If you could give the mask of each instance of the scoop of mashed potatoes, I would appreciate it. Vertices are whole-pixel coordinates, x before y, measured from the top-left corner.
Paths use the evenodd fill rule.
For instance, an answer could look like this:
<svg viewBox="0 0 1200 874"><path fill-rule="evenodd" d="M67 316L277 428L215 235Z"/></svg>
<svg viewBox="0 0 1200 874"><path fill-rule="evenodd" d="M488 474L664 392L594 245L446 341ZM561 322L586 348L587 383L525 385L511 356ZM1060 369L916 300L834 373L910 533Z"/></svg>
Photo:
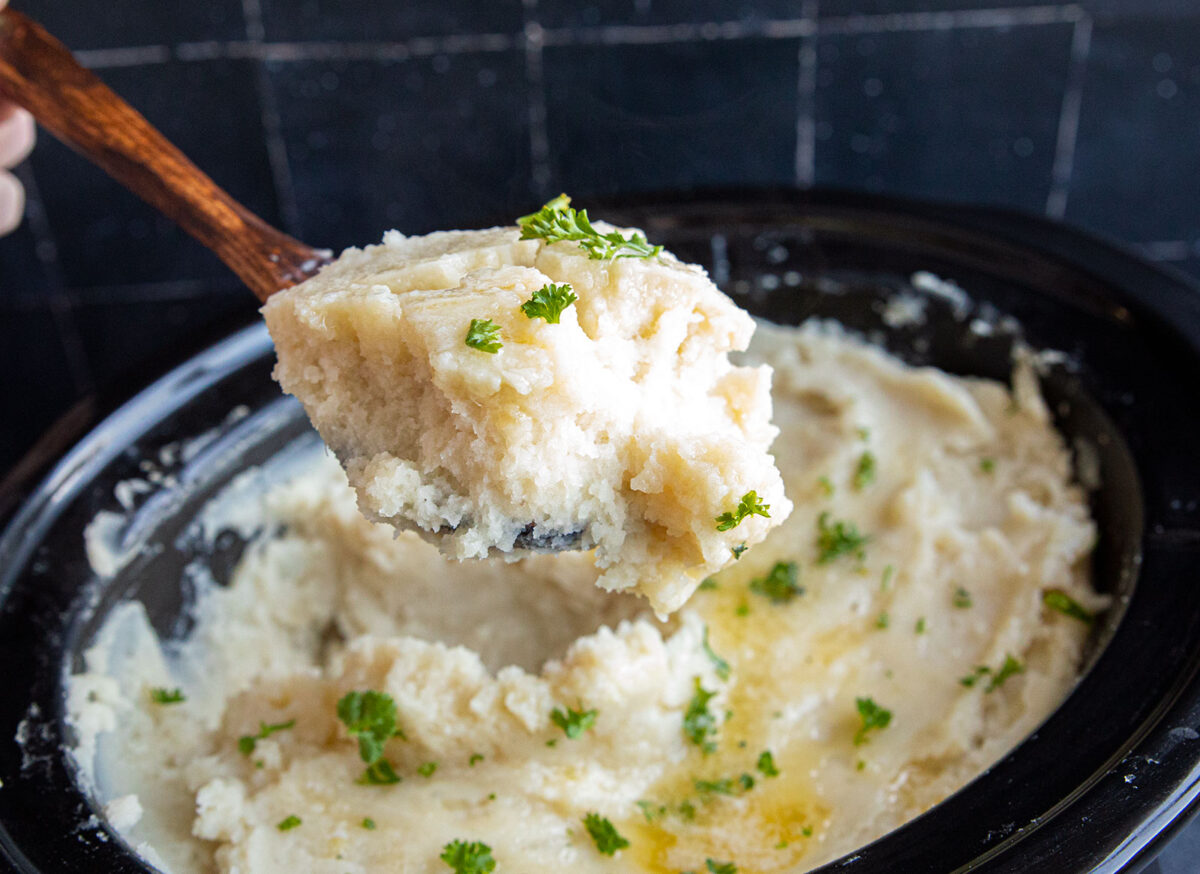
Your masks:
<svg viewBox="0 0 1200 874"><path fill-rule="evenodd" d="M1088 581L1095 527L1030 370L1019 369L1014 388L907 366L825 324L797 330L763 325L754 337L752 360L775 366L776 460L798 508L761 544L714 578L666 623L654 619L642 599L593 587L594 568L583 553L535 556L519 561L448 562L420 538L364 521L337 466L317 453L254 500L237 491L231 512L261 531L241 560L230 586L203 589L189 638L162 649L136 601L114 611L71 689L70 713L86 759L97 748L100 791L125 839L174 873L448 874L447 848L485 848L497 871L674 874L683 871L798 872L849 852L941 801L1017 743L1056 707L1075 681L1089 624L1079 618L1105 606ZM366 759L359 722L339 702L369 693L394 705ZM178 703L155 702L154 688L180 689ZM1046 606L1050 603L1076 603L1069 615Z"/></svg>
<svg viewBox="0 0 1200 874"><path fill-rule="evenodd" d="M680 607L704 577L733 561L734 550L757 543L788 515L791 506L768 450L773 438L768 367L731 365L727 353L747 347L754 322L714 286L702 269L670 256L594 258L576 243L524 239L516 227L408 238L392 231L381 245L349 250L311 280L275 294L262 309L279 354L275 375L285 390L299 398L320 434L342 463L366 517L435 538L450 557L466 559L523 549L594 548L602 587L612 590L636 589L663 615ZM544 295L574 298L563 308L538 306ZM728 512L737 527L718 524Z"/></svg>

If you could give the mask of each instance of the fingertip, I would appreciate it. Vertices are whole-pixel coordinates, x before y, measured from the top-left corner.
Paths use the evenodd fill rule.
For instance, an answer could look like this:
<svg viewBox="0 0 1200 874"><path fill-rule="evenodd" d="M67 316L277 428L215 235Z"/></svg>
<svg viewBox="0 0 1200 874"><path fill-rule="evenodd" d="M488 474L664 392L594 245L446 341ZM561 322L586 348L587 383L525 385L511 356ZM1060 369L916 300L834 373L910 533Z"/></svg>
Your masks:
<svg viewBox="0 0 1200 874"><path fill-rule="evenodd" d="M9 234L19 225L23 216L25 200L25 194L22 184L10 173L0 171L0 236Z"/></svg>
<svg viewBox="0 0 1200 874"><path fill-rule="evenodd" d="M23 160L32 150L36 137L36 125L32 116L23 108L16 108L10 117L0 124L0 167L11 167Z"/></svg>

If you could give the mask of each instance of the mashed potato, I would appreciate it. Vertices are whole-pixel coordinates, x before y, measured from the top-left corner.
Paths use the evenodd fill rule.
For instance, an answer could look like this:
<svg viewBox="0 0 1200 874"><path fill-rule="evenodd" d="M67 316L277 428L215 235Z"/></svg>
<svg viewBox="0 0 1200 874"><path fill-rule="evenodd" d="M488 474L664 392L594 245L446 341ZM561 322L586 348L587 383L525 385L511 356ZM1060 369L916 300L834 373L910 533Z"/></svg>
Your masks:
<svg viewBox="0 0 1200 874"><path fill-rule="evenodd" d="M752 319L717 289L702 270L663 253L647 257L593 258L574 241L522 240L517 227L406 238L391 231L381 245L349 250L309 281L271 296L263 311L279 355L275 375L283 387L302 401L312 421L343 464L366 517L423 533L453 558L481 558L491 553L593 546L604 589L640 591L662 615L681 607L704 577L731 563L734 548L758 543L791 509L768 449L774 437L767 368L732 366L727 353L745 348L753 331ZM725 529L714 520L738 507L750 492L763 509Z"/></svg>
<svg viewBox="0 0 1200 874"><path fill-rule="evenodd" d="M913 368L824 324L795 329L762 325L747 362L775 367L776 461L797 507L787 522L708 583L668 622L656 621L639 598L594 588L595 569L585 554L534 556L518 562L448 562L427 542L363 520L337 465L317 453L236 512L258 518L264 530L243 557L229 587L203 590L188 640L164 652L135 602L114 611L71 689L70 713L81 734L83 759L98 744L97 777L120 832L147 857L173 872L448 873L442 854L456 841L486 845L498 872L681 872L732 862L739 874L806 870L875 838L941 800L1011 748L1058 705L1075 680L1088 624L1043 604L1050 589L1088 611L1104 606L1088 583L1088 558L1096 532L1030 371L1018 369L1014 388ZM386 693L397 709L380 754L399 781L364 782L366 758L338 708L350 693ZM179 687L183 702L155 703L150 690Z"/></svg>

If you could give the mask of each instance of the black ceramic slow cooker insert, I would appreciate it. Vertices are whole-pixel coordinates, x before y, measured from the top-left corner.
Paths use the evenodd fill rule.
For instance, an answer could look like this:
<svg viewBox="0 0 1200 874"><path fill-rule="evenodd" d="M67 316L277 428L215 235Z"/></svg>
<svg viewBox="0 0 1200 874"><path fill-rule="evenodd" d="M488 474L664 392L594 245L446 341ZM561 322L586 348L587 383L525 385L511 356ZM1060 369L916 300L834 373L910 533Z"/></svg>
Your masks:
<svg viewBox="0 0 1200 874"><path fill-rule="evenodd" d="M1113 606L1095 626L1083 676L1067 700L1034 734L968 786L906 826L819 870L861 872L1067 872L1136 870L1186 815L1200 787L1200 466L1195 463L1200 405L1200 289L1107 244L1045 220L988 210L927 205L836 193L742 193L654 197L591 210L609 220L641 226L680 257L706 265L715 280L751 313L783 324L828 316L874 339L908 362L933 364L950 372L1008 379L1014 344L1062 351L1043 376L1043 389L1070 446L1100 474L1090 502L1101 533L1094 562L1096 586L1113 596ZM13 484L0 501L5 526L0 544L0 863L20 872L129 872L150 870L99 820L99 807L78 784L63 746L73 740L64 720L64 682L108 610L125 597L143 600L160 634L183 633L187 592L178 570L202 547L177 537L198 507L240 471L264 460L310 430L301 410L269 378L273 355L265 328L256 324L179 366L97 425L40 480ZM83 528L100 509L119 510L113 488L165 445L209 432L208 441L195 456L176 458L166 472L177 485L150 496L131 516L124 535L164 545L141 555L110 581L97 582L84 554ZM888 327L881 303L895 292L922 293L921 273L954 283L970 294L969 308L931 296L925 323ZM218 578L228 575L241 546L231 538L207 556Z"/></svg>

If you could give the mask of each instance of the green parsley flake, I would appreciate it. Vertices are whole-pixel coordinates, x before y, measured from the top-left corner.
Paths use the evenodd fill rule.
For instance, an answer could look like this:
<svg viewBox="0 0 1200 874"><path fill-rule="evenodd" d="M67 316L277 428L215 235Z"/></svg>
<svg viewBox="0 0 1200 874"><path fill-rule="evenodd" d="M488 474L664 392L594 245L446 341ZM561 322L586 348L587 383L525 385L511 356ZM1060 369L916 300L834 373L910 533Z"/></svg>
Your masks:
<svg viewBox="0 0 1200 874"><path fill-rule="evenodd" d="M652 822L656 819L666 814L667 810L665 805L656 804L653 802L645 800L640 800L635 802L636 806L641 810L647 822Z"/></svg>
<svg viewBox="0 0 1200 874"><path fill-rule="evenodd" d="M915 633L919 635L927 633L927 624L926 617L922 616L917 619L914 628Z"/></svg>
<svg viewBox="0 0 1200 874"><path fill-rule="evenodd" d="M361 759L370 766L382 758L386 742L393 737L402 735L397 726L397 710L395 702L388 694L371 690L349 692L337 702L337 717L342 721L351 737L357 737Z"/></svg>
<svg viewBox="0 0 1200 874"><path fill-rule="evenodd" d="M598 713L595 709L585 711L568 708L565 712L556 707L550 714L551 721L562 730L569 739L578 739L586 731L594 726Z"/></svg>
<svg viewBox="0 0 1200 874"><path fill-rule="evenodd" d="M496 863L491 854L491 847L481 842L466 842L459 840L455 840L444 846L440 859L447 865L454 870L455 874L489 874L496 869Z"/></svg>
<svg viewBox="0 0 1200 874"><path fill-rule="evenodd" d="M604 855L613 856L616 852L629 846L629 841L620 835L608 819L596 813L587 813L583 819L583 824L594 842L598 851Z"/></svg>
<svg viewBox="0 0 1200 874"><path fill-rule="evenodd" d="M811 837L813 833L813 828L810 826L806 826L802 828L801 832L804 837Z"/></svg>
<svg viewBox="0 0 1200 874"><path fill-rule="evenodd" d="M866 451L861 456L858 462L853 479L853 485L856 490L861 490L875 481L876 475L876 458L873 453Z"/></svg>
<svg viewBox="0 0 1200 874"><path fill-rule="evenodd" d="M888 726L892 717L891 711L881 707L870 697L857 697L856 706L861 719L861 724L854 736L853 742L856 746L865 743L869 740L868 733L873 730L882 730Z"/></svg>
<svg viewBox="0 0 1200 874"><path fill-rule="evenodd" d="M499 338L500 326L489 319L472 319L464 341L466 345L477 350L491 354L497 353L503 345Z"/></svg>
<svg viewBox="0 0 1200 874"><path fill-rule="evenodd" d="M804 589L798 585L799 567L796 562L777 562L765 576L752 579L749 584L750 591L768 598L775 604L787 604L797 596L804 593Z"/></svg>
<svg viewBox="0 0 1200 874"><path fill-rule="evenodd" d="M387 759L381 759L369 764L362 774L355 782L360 785L393 785L402 782L402 778L396 773L393 767Z"/></svg>
<svg viewBox="0 0 1200 874"><path fill-rule="evenodd" d="M953 606L957 608L963 609L972 607L973 601L969 592L964 587L957 587L952 599Z"/></svg>
<svg viewBox="0 0 1200 874"><path fill-rule="evenodd" d="M890 621L889 614L885 611L876 616L875 627L879 629L888 629Z"/></svg>
<svg viewBox="0 0 1200 874"><path fill-rule="evenodd" d="M293 719L283 723L269 724L260 721L258 734L239 737L238 748L243 755L248 756L253 753L258 740L265 739L275 732L291 729L297 720Z"/></svg>
<svg viewBox="0 0 1200 874"><path fill-rule="evenodd" d="M699 585L697 591L707 591L716 590L720 587L717 581L714 577L706 577Z"/></svg>
<svg viewBox="0 0 1200 874"><path fill-rule="evenodd" d="M868 535L860 534L855 524L842 520L830 522L830 513L824 511L818 519L818 534L817 538L818 564L826 564L844 555L855 555L861 562L865 557L865 546L870 539Z"/></svg>
<svg viewBox="0 0 1200 874"><path fill-rule="evenodd" d="M277 824L277 829L282 832L286 832L299 826L302 824L302 820L297 816L293 814L288 816Z"/></svg>
<svg viewBox="0 0 1200 874"><path fill-rule="evenodd" d="M704 625L702 640L703 649L714 666L715 672L720 679L725 680L729 678L731 672L731 668L728 662L716 653L712 648L709 641L709 633L708 626Z"/></svg>
<svg viewBox="0 0 1200 874"><path fill-rule="evenodd" d="M709 858L706 861L706 866L710 874L737 874L737 867L732 861L728 862L719 862Z"/></svg>
<svg viewBox="0 0 1200 874"><path fill-rule="evenodd" d="M521 231L520 239L541 239L549 243L569 241L578 243L590 259L597 260L630 257L648 258L658 256L662 251L662 246L651 246L641 234L633 233L627 238L616 232L602 233L592 226L586 210L577 211L569 206L571 198L564 194L560 194L536 212L516 219Z"/></svg>
<svg viewBox="0 0 1200 874"><path fill-rule="evenodd" d="M420 776L427 778L431 777L436 771L438 767L437 762L431 761L427 761L418 767L417 771Z"/></svg>
<svg viewBox="0 0 1200 874"><path fill-rule="evenodd" d="M484 756L479 753L473 753L469 758L468 763L469 767L473 767L479 762L484 760Z"/></svg>
<svg viewBox="0 0 1200 874"><path fill-rule="evenodd" d="M731 548L731 552L735 560L739 560L741 556L748 548L747 543L743 542L737 546Z"/></svg>
<svg viewBox="0 0 1200 874"><path fill-rule="evenodd" d="M149 693L151 699L155 704L165 705L181 703L187 700L180 688L169 689L163 688L152 688Z"/></svg>
<svg viewBox="0 0 1200 874"><path fill-rule="evenodd" d="M543 318L548 324L559 324L562 312L575 301L577 297L569 284L556 285L552 283L546 285L531 294L531 298L520 306L520 310L530 319Z"/></svg>
<svg viewBox="0 0 1200 874"><path fill-rule="evenodd" d="M369 830L376 830L376 824L373 819L368 817L362 820L361 825L364 829Z"/></svg>
<svg viewBox="0 0 1200 874"><path fill-rule="evenodd" d="M827 476L820 476L817 481L821 489L827 497L831 497L835 491L833 484Z"/></svg>
<svg viewBox="0 0 1200 874"><path fill-rule="evenodd" d="M1065 615L1083 622L1090 625L1095 620L1095 614L1085 608L1063 590L1054 588L1044 591L1042 599L1044 605Z"/></svg>
<svg viewBox="0 0 1200 874"><path fill-rule="evenodd" d="M772 753L768 750L764 750L759 756L756 763L756 769L766 777L771 778L779 776L779 772L775 764Z"/></svg>
<svg viewBox="0 0 1200 874"><path fill-rule="evenodd" d="M895 573L895 566L889 563L884 569L881 577L880 588L881 591L886 591L889 589Z"/></svg>
<svg viewBox="0 0 1200 874"><path fill-rule="evenodd" d="M995 458L986 457L979 460L979 465L980 469L983 473L990 474L994 473L996 466Z"/></svg>
<svg viewBox="0 0 1200 874"><path fill-rule="evenodd" d="M744 494L736 508L732 511L725 512L715 518L716 530L724 532L735 528L745 519L750 516L757 515L770 518L769 505L762 502L754 489Z"/></svg>
<svg viewBox="0 0 1200 874"><path fill-rule="evenodd" d="M694 678L694 694L685 712L683 722L683 730L686 737L706 754L714 752L717 746L713 739L717 733L716 720L708 708L708 703L717 694L706 690L702 687L701 680L698 676Z"/></svg>
<svg viewBox="0 0 1200 874"><path fill-rule="evenodd" d="M743 601L735 609L735 615L739 617L744 617L749 615L750 611L749 604Z"/></svg>
<svg viewBox="0 0 1200 874"><path fill-rule="evenodd" d="M1025 669L1022 663L1010 654L1007 654L1003 663L999 669L993 673L985 692L990 693L1001 687L1010 677L1024 672Z"/></svg>

